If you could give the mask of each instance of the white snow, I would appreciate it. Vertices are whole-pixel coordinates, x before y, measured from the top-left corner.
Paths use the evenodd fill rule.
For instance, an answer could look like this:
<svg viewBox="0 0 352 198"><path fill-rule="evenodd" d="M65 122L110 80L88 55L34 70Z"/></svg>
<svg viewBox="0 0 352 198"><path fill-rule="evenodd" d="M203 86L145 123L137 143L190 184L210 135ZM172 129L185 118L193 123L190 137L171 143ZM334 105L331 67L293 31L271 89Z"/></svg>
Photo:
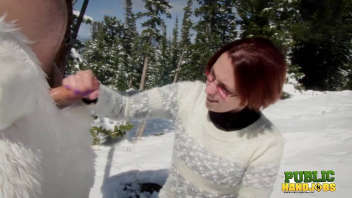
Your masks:
<svg viewBox="0 0 352 198"><path fill-rule="evenodd" d="M71 49L71 56L76 59L81 63L83 62L83 58L82 57L77 50L78 49L72 48Z"/></svg>
<svg viewBox="0 0 352 198"><path fill-rule="evenodd" d="M280 129L286 141L284 154L280 171L271 197L275 198L290 197L349 197L352 193L352 179L351 175L352 165L352 91L331 92L297 91L290 85L285 85L285 91L291 94L291 98L279 102L264 110L264 114ZM170 127L168 122L156 120L150 122L146 130L147 135L136 141L129 141L133 135L111 146L93 146L97 155L95 183L90 193L90 198L120 198L132 196L122 190L126 183L152 182L162 184L167 176L167 170L170 166L174 133L174 128ZM280 188L284 180L284 171L299 171L303 170L335 170L336 192L296 193L283 193ZM156 197L147 193L141 193L139 197ZM154 134L165 133L158 136L150 135L151 131Z"/></svg>
<svg viewBox="0 0 352 198"><path fill-rule="evenodd" d="M92 22L95 20L93 18L87 15L84 15L83 18L84 21L87 22ZM79 17L80 13L81 12L77 10L73 10L73 15L76 15L74 16Z"/></svg>

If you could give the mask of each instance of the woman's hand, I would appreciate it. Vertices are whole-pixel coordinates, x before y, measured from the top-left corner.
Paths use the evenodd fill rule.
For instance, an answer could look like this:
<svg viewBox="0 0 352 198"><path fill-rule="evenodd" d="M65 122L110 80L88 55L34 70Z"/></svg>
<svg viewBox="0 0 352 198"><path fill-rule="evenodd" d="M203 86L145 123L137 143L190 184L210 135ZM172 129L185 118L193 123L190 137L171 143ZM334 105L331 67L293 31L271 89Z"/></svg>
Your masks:
<svg viewBox="0 0 352 198"><path fill-rule="evenodd" d="M86 98L92 100L94 100L98 98L99 92L99 88L100 84L99 82L96 78L91 70L87 70L83 71L79 71L75 74L67 77L63 79L63 83L62 83L64 87L72 91L79 99Z"/></svg>
<svg viewBox="0 0 352 198"><path fill-rule="evenodd" d="M68 106L82 99L82 98L86 98L90 100L94 100L98 98L99 91L99 87L100 83L96 78L91 70L84 71L80 71L73 75L67 77L63 79L63 86L55 88L50 91L51 96L57 105L59 107L63 107Z"/></svg>

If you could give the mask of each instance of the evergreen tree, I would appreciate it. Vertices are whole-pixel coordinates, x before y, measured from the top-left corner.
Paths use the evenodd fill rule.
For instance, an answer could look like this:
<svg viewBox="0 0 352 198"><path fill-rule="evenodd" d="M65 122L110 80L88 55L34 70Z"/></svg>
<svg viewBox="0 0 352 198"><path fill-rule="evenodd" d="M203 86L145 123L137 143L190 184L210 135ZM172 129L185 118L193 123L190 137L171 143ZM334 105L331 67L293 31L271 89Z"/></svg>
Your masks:
<svg viewBox="0 0 352 198"><path fill-rule="evenodd" d="M178 62L181 57L182 50L180 46L179 37L179 32L178 17L176 17L175 22L175 26L173 29L172 39L171 48L171 53L170 68L168 68L170 72L169 75L170 82L174 81L172 80L176 74L176 70Z"/></svg>
<svg viewBox="0 0 352 198"><path fill-rule="evenodd" d="M122 43L124 32L124 26L120 20L115 17L111 17L105 16L103 22L95 22L93 25L92 40L88 41L84 50L83 55L85 62L82 64L80 69L91 69L95 74L101 83L116 88L120 90L124 90L128 88L128 82L126 76L126 71L123 70L122 64L122 60L123 48Z"/></svg>
<svg viewBox="0 0 352 198"><path fill-rule="evenodd" d="M126 13L125 20L126 28L126 32L124 40L126 43L126 50L128 54L132 54L133 47L132 45L133 41L138 35L136 25L136 17L132 10L133 5L131 0L126 0Z"/></svg>
<svg viewBox="0 0 352 198"><path fill-rule="evenodd" d="M195 11L195 15L200 18L198 22L194 28L197 32L195 42L191 47L192 52L192 56L185 72L189 73L189 79L192 80L200 79L204 79L203 71L206 64L210 57L224 44L234 40L236 37L236 25L234 9L233 8L234 2L229 0L221 0L217 1L207 0L197 0L200 6Z"/></svg>
<svg viewBox="0 0 352 198"><path fill-rule="evenodd" d="M190 32L193 25L191 18L193 12L192 9L193 2L192 0L188 0L187 3L186 7L184 8L184 12L182 25L181 32L180 51L181 51L180 55L177 61L177 65L173 81L175 82L179 80L191 80L189 73L193 66L190 61L191 57L191 52L192 54L191 47L192 43L191 42L191 32Z"/></svg>
<svg viewBox="0 0 352 198"><path fill-rule="evenodd" d="M292 49L292 63L300 66L305 76L301 81L306 88L318 90L334 90L341 89L346 83L346 77L351 70L350 65L351 58L352 14L352 2L349 0L323 0L318 2L310 0L302 0L297 3L297 9L299 12L296 22L292 27L292 33L295 43Z"/></svg>
<svg viewBox="0 0 352 198"><path fill-rule="evenodd" d="M234 1L232 0L219 0L221 1L217 1L218 10L217 12L216 19L218 22L216 25L217 33L220 37L221 42L222 44L230 42L235 40L237 36L237 32L236 27L237 26L236 19Z"/></svg>
<svg viewBox="0 0 352 198"><path fill-rule="evenodd" d="M131 87L137 88L142 72L142 63L138 53L139 49L139 37L136 26L136 16L132 10L133 5L131 0L126 0L125 3L126 3L125 30L122 44L124 49L123 60L123 67L126 72L126 76L128 81L128 88L133 88Z"/></svg>
<svg viewBox="0 0 352 198"><path fill-rule="evenodd" d="M237 12L239 17L237 21L241 28L241 38L252 37L263 37L267 38L271 40L286 53L292 46L293 42L291 33L290 28L294 22L297 17L297 11L296 7L297 1L293 0L249 0L235 0L235 4Z"/></svg>
<svg viewBox="0 0 352 198"><path fill-rule="evenodd" d="M191 35L190 31L192 27L193 24L191 20L192 12L192 6L193 2L192 0L188 0L187 3L186 7L184 9L184 13L182 26L181 33L181 48L186 49L184 48L188 48L191 44Z"/></svg>
<svg viewBox="0 0 352 198"><path fill-rule="evenodd" d="M175 47L177 48L177 40L173 39L173 42L170 42L167 38L167 34L166 25L164 25L163 24L161 41L160 50L157 50L157 56L156 67L160 73L158 74L161 76L157 76L157 80L158 79L155 83L156 86L162 86L168 84L172 82L172 78L173 76L172 71L175 70L176 65L174 65L174 60L177 55L177 49L175 49ZM175 35L175 28L174 30L174 37ZM176 35L177 37L177 32Z"/></svg>
<svg viewBox="0 0 352 198"><path fill-rule="evenodd" d="M301 68L295 64L291 64L291 53L294 42L291 29L293 24L294 24L299 13L297 10L297 1L293 0L252 0L248 1L242 0L236 0L235 3L236 9L239 17L237 21L241 28L241 38L250 37L264 37L274 42L287 56L288 68L288 72L294 74L293 76L299 81L305 75L301 72Z"/></svg>
<svg viewBox="0 0 352 198"><path fill-rule="evenodd" d="M154 87L158 81L161 69L160 67L156 67L156 65L161 65L155 63L156 59L155 58L156 53L160 53L159 49L160 51L161 30L165 24L164 19L163 21L162 16L171 17L169 10L171 6L167 0L144 0L146 12L142 13L138 13L138 17L145 17L146 19L142 24L143 30L141 35L143 51L143 71L142 75L139 89L143 90L145 86L148 87ZM155 65L152 67L148 68L149 65ZM148 75L148 81L146 79Z"/></svg>
<svg viewBox="0 0 352 198"><path fill-rule="evenodd" d="M179 17L176 17L175 22L175 27L173 28L172 45L172 50L173 58L172 62L175 66L178 58L178 57L180 49L179 48L179 44L178 39L179 35L178 18Z"/></svg>
<svg viewBox="0 0 352 198"><path fill-rule="evenodd" d="M195 10L195 15L200 18L197 25L195 27L196 32L197 31L196 39L196 43L201 44L204 48L207 44L207 49L212 52L219 48L220 42L220 35L216 33L221 30L217 29L217 23L220 21L217 21L218 7L218 3L217 1L207 0L197 0L200 6L200 7Z"/></svg>
<svg viewBox="0 0 352 198"><path fill-rule="evenodd" d="M241 36L243 38L247 37L256 36L271 37L272 33L269 28L270 20L268 10L272 10L273 0L235 0L236 8L240 17L239 22L241 26L242 31Z"/></svg>
<svg viewBox="0 0 352 198"><path fill-rule="evenodd" d="M290 1L272 0L236 0L236 6L239 15L242 32L241 37L260 36L266 37L272 40L286 52L288 56L289 72L294 72L296 77L306 88L322 90L334 90L346 87L348 83L345 79L348 79L350 65L351 33L351 0L326 0L317 2L313 0L294 0Z"/></svg>
<svg viewBox="0 0 352 198"><path fill-rule="evenodd" d="M89 3L89 0L84 0L82 4L82 6L79 12L77 11L73 11L72 5L73 5L77 2L75 1L74 0L70 6L68 4L68 8L70 8L69 13L69 17L72 17L71 23L67 31L65 37L66 47L63 52L60 49L60 53L64 53L63 57L61 59L63 60L58 61L58 64L65 64L66 67L64 73L66 74L70 74L74 73L80 69L79 64L83 61L76 57L79 55L79 51L84 47L84 44L77 38L78 34L80 28L82 23L88 24L92 24L93 21L89 18L84 16Z"/></svg>
<svg viewBox="0 0 352 198"><path fill-rule="evenodd" d="M234 5L235 5L233 0L220 0L216 1L206 0L198 0L200 7L195 10L195 15L201 18L195 28L198 32L197 35L198 39L203 39L209 43L207 44L211 44L213 49L216 49L225 43L232 41L236 38L236 18L234 10Z"/></svg>
<svg viewBox="0 0 352 198"><path fill-rule="evenodd" d="M195 10L195 15L200 18L198 22L195 26L196 34L195 42L191 49L192 51L192 56L188 70L189 75L190 73L191 80L204 79L203 71L209 59L221 45L220 40L220 35L216 33L219 31L216 27L217 20L216 16L218 11L217 1L205 0L198 0L200 7Z"/></svg>

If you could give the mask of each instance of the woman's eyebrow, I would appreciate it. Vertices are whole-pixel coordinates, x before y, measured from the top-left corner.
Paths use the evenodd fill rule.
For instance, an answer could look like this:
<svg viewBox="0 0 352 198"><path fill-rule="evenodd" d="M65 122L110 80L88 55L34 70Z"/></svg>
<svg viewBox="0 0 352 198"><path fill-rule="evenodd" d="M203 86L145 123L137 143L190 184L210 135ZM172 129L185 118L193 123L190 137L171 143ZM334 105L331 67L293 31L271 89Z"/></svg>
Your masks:
<svg viewBox="0 0 352 198"><path fill-rule="evenodd" d="M235 92L233 90L229 89L229 87L225 84L222 82L218 80L217 80L218 84L222 86L228 91L231 92ZM216 75L214 69L211 69L211 72L215 79L218 79L216 77Z"/></svg>

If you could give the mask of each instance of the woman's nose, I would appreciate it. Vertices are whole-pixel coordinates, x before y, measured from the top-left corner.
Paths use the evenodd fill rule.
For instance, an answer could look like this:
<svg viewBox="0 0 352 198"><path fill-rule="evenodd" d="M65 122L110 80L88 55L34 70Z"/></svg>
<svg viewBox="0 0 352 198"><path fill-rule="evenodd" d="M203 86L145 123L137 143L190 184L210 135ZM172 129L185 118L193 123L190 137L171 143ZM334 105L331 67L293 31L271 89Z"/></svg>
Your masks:
<svg viewBox="0 0 352 198"><path fill-rule="evenodd" d="M216 89L216 85L215 87L214 83L207 83L206 86L206 93L209 95L215 95L217 91Z"/></svg>

